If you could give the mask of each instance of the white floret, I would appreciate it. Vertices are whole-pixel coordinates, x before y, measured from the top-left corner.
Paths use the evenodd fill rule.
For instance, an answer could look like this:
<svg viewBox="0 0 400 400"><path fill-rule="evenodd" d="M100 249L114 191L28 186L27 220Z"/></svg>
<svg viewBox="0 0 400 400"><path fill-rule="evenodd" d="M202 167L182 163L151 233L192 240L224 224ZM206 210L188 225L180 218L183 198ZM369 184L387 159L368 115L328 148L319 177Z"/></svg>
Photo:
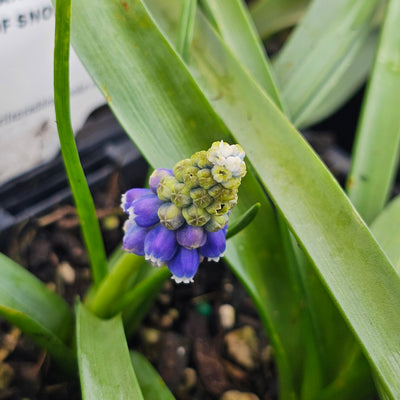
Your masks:
<svg viewBox="0 0 400 400"><path fill-rule="evenodd" d="M231 146L233 153L233 155L238 157L243 160L245 157L245 152L241 146L237 144Z"/></svg>
<svg viewBox="0 0 400 400"><path fill-rule="evenodd" d="M227 143L226 143L221 140L219 143L219 147L218 149L220 154L225 158L230 156L233 155L233 150L232 146Z"/></svg>
<svg viewBox="0 0 400 400"><path fill-rule="evenodd" d="M245 156L245 153L243 149L240 145L230 145L226 143L221 140L220 142L214 142L208 152L207 157L209 161L215 165L224 166L235 177L239 177L243 175L245 171L245 164L243 160Z"/></svg>
<svg viewBox="0 0 400 400"><path fill-rule="evenodd" d="M236 156L231 156L227 158L226 158L224 167L225 166L232 174L232 176L237 177L241 176L245 167L244 163L240 157Z"/></svg>

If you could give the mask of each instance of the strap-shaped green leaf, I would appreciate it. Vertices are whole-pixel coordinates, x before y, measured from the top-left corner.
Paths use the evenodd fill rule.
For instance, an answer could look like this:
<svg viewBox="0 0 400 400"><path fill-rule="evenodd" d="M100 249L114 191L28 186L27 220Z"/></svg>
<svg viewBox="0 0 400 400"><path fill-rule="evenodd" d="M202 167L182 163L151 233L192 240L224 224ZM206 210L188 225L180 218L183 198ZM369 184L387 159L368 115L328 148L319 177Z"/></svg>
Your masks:
<svg viewBox="0 0 400 400"><path fill-rule="evenodd" d="M400 224L400 197L398 196L388 204L388 205L378 216L373 222L371 226L371 230L395 267L400 272L400 232L399 228Z"/></svg>
<svg viewBox="0 0 400 400"><path fill-rule="evenodd" d="M72 129L70 117L69 61L70 35L71 0L64 0L56 3L56 24L54 58L54 98L57 126L63 159L69 182L77 209L83 235L90 260L92 273L95 286L99 284L106 274L107 268L105 251L92 197L81 164Z"/></svg>
<svg viewBox="0 0 400 400"><path fill-rule="evenodd" d="M388 199L397 170L399 156L400 136L400 120L399 113L400 91L400 31L399 27L400 11L400 3L395 0L389 2L387 11L380 39L378 50L367 91L357 132L356 143L351 170L347 186L347 193L358 211L367 223L371 222L383 208Z"/></svg>
<svg viewBox="0 0 400 400"><path fill-rule="evenodd" d="M76 331L77 352L81 385L82 397L86 400L144 400L133 369L120 315L108 320L101 320L89 312L82 304L78 303L76 307L77 320Z"/></svg>
<svg viewBox="0 0 400 400"><path fill-rule="evenodd" d="M319 99L319 105L315 108L311 108L307 114L303 114L303 122L299 124L299 127L310 126L321 121L331 115L350 99L361 87L366 81L372 67L376 51L378 39L378 32L374 29L368 36L364 43L358 51L347 70L343 74L339 71L340 75L337 80L332 76L333 85L323 98Z"/></svg>
<svg viewBox="0 0 400 400"><path fill-rule="evenodd" d="M283 109L283 105L278 93L275 80L272 75L273 71L257 33L243 0L203 0L202 2L212 15L217 28L226 43L233 52L244 65L252 76L264 89L279 107Z"/></svg>
<svg viewBox="0 0 400 400"><path fill-rule="evenodd" d="M170 391L158 373L147 359L141 354L137 352L131 352L131 357L132 363L136 372L137 378L144 397L147 400L174 400L175 398Z"/></svg>
<svg viewBox="0 0 400 400"><path fill-rule="evenodd" d="M273 63L283 98L288 107L293 123L297 126L304 126L308 124L308 120L328 96L345 74L355 59L366 40L373 24L373 19L379 0L338 0L333 2L329 0L317 0L312 3L307 12Z"/></svg>
<svg viewBox="0 0 400 400"><path fill-rule="evenodd" d="M283 29L290 27L296 24L303 15L307 8L311 0L258 0L258 1L251 3L251 15L254 21L256 27L260 35L264 39Z"/></svg>
<svg viewBox="0 0 400 400"><path fill-rule="evenodd" d="M180 27L178 37L177 46L177 50L182 57L188 63L190 59L190 49L193 35L195 16L197 0L188 0L183 4L182 9L180 21Z"/></svg>
<svg viewBox="0 0 400 400"><path fill-rule="evenodd" d="M55 293L50 290L40 281L25 269L4 255L0 253L0 314L27 334L36 342L47 350L67 371L72 372L75 366L73 354L66 344L70 341L73 327L73 315L66 302Z"/></svg>

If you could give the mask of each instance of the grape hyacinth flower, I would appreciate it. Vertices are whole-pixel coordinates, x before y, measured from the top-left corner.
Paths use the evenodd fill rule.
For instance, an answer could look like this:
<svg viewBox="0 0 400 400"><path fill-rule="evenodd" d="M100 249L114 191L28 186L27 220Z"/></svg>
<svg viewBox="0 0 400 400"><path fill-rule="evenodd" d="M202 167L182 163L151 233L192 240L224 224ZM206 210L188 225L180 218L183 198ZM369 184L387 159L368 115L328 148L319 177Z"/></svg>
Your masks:
<svg viewBox="0 0 400 400"><path fill-rule="evenodd" d="M226 235L230 210L236 205L239 185L246 172L246 166L244 161L245 153L240 145L232 145L222 141L214 142L209 150L195 153L191 158L180 161L171 169L157 168L149 178L149 189L139 188L129 189L122 197L121 208L130 216L124 225L123 250L142 256L154 266L167 265L175 282L191 283L202 260L218 261L224 254L226 246Z"/></svg>

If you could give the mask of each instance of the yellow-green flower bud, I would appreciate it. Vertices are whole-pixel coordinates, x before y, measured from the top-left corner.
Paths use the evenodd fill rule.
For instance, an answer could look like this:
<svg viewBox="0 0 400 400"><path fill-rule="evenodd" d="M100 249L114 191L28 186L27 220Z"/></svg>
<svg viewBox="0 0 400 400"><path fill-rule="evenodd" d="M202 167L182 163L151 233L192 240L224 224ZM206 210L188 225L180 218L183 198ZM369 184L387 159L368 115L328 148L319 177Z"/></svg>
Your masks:
<svg viewBox="0 0 400 400"><path fill-rule="evenodd" d="M219 165L215 165L211 170L214 180L219 183L226 182L230 179L232 178L232 174L225 166Z"/></svg>
<svg viewBox="0 0 400 400"><path fill-rule="evenodd" d="M181 208L189 206L192 203L192 199L190 195L190 188L183 183L178 182L174 186L171 193L171 201L177 206Z"/></svg>
<svg viewBox="0 0 400 400"><path fill-rule="evenodd" d="M208 189L215 185L216 183L212 175L211 170L207 168L202 168L204 169L199 170L197 174L197 176L199 180L199 185L204 188Z"/></svg>
<svg viewBox="0 0 400 400"><path fill-rule="evenodd" d="M203 226L210 220L211 216L203 209L198 207L193 204L192 205L188 207L183 209L182 212L183 216L188 224L194 226Z"/></svg>
<svg viewBox="0 0 400 400"><path fill-rule="evenodd" d="M205 229L210 232L215 232L223 228L228 222L229 217L228 213L224 213L226 214L218 215L212 215L210 220L205 224L204 229Z"/></svg>
<svg viewBox="0 0 400 400"><path fill-rule="evenodd" d="M200 187L198 188L192 189L190 192L190 197L192 198L193 202L197 207L204 208L211 204L212 203L214 199L208 194L206 189Z"/></svg>
<svg viewBox="0 0 400 400"><path fill-rule="evenodd" d="M229 204L225 202L222 202L215 200L212 204L205 209L209 214L214 215L221 215L227 213L230 209Z"/></svg>
<svg viewBox="0 0 400 400"><path fill-rule="evenodd" d="M158 211L158 215L161 224L165 227L170 230L176 230L184 224L185 220L182 214L182 210L173 203L165 203L159 207Z"/></svg>
<svg viewBox="0 0 400 400"><path fill-rule="evenodd" d="M221 184L217 184L208 189L208 194L214 198L218 198L221 194L224 188L223 187Z"/></svg>
<svg viewBox="0 0 400 400"><path fill-rule="evenodd" d="M237 178L233 177L228 180L229 181L223 182L221 184L224 188L231 189L238 189L241 183L241 178L235 177Z"/></svg>
<svg viewBox="0 0 400 400"><path fill-rule="evenodd" d="M209 195L210 194L215 200L215 201L222 202L227 202L238 199L237 198L238 189L228 189L224 188L221 184L219 184L207 190Z"/></svg>
<svg viewBox="0 0 400 400"><path fill-rule="evenodd" d="M178 183L177 179L173 176L168 176L163 177L157 187L157 195L161 200L166 201L170 201L171 199L171 193L173 188L176 183Z"/></svg>
<svg viewBox="0 0 400 400"><path fill-rule="evenodd" d="M199 180L197 176L197 174L199 170L197 167L191 166L192 167L187 167L184 173L183 178L185 185L186 185L191 189L199 186Z"/></svg>
<svg viewBox="0 0 400 400"><path fill-rule="evenodd" d="M192 155L191 159L193 160L194 164L200 168L212 168L213 166L213 164L208 160L207 155L207 151L203 151L200 151Z"/></svg>
<svg viewBox="0 0 400 400"><path fill-rule="evenodd" d="M218 200L226 202L229 202L233 200L237 200L238 194L238 190L236 189L226 189L224 188L218 197Z"/></svg>
<svg viewBox="0 0 400 400"><path fill-rule="evenodd" d="M186 169L189 167L193 166L193 161L190 159L185 159L176 163L174 167L173 168L173 173L176 178L178 181L183 182Z"/></svg>

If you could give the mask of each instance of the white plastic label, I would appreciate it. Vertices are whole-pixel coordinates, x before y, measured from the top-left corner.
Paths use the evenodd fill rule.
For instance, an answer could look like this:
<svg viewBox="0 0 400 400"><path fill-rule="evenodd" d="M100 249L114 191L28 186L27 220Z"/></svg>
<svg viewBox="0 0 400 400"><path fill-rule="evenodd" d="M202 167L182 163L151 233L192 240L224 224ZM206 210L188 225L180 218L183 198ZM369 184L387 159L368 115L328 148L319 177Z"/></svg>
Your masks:
<svg viewBox="0 0 400 400"><path fill-rule="evenodd" d="M54 11L50 0L0 0L0 168L0 184L13 177L53 157L59 151L59 145L54 111L53 76L54 27L55 18ZM75 132L81 127L91 111L105 103L104 97L95 86L73 51L71 49L70 64L71 113L73 128Z"/></svg>

